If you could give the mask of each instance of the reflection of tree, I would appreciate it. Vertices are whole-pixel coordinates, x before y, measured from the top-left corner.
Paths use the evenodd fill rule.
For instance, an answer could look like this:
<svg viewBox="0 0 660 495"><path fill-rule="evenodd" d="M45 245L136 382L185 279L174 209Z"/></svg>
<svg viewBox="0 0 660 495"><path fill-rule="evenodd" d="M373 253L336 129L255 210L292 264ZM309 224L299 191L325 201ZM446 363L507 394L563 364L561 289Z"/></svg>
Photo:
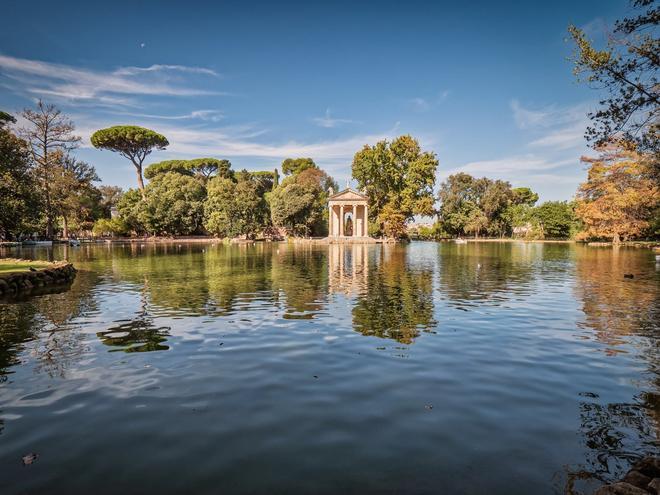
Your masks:
<svg viewBox="0 0 660 495"><path fill-rule="evenodd" d="M357 301L353 309L353 322L355 330L365 335L392 339L402 343L410 343L418 336L420 331L428 331L437 324L433 319L433 270L424 266L418 267L407 261L405 248L401 246L383 246L377 249L374 263L369 263L366 290L357 296Z"/></svg>
<svg viewBox="0 0 660 495"><path fill-rule="evenodd" d="M658 345L657 323L660 318L660 305L657 297L659 276L648 253L642 250L606 249L578 247L576 251L576 298L582 302L583 320L580 325L588 331L587 335L606 345L608 354L615 360L620 352L631 352L631 338L636 339L632 352L637 352L642 363L646 363L648 380L638 384L643 391L629 403L601 403L595 394L586 394L595 400L580 403L580 431L587 453L584 465L568 467L567 493L576 493L576 485L587 480L610 482L618 479L630 468L630 464L643 455L657 453L660 443L660 355ZM633 273L635 279L625 279L624 274Z"/></svg>
<svg viewBox="0 0 660 495"><path fill-rule="evenodd" d="M284 319L310 319L323 308L327 293L328 270L327 252L310 245L279 246L273 256L271 272L272 290L274 295L278 300L283 294L286 307L284 315Z"/></svg>
<svg viewBox="0 0 660 495"><path fill-rule="evenodd" d="M128 353L137 352L148 352L152 351L169 350L168 346L163 344L169 335L170 327L157 327L147 318L140 317L135 319L110 328L105 331L96 333L102 343L114 348L110 352L123 351Z"/></svg>
<svg viewBox="0 0 660 495"><path fill-rule="evenodd" d="M97 335L103 344L113 347L110 352L122 351L127 353L140 352L147 352L165 350L169 350L168 346L163 344L169 335L170 327L157 327L149 313L147 306L146 295L147 286L145 281L145 288L141 297L142 308L137 318L124 322L105 331L97 332Z"/></svg>
<svg viewBox="0 0 660 495"><path fill-rule="evenodd" d="M206 277L208 286L209 302L208 300L209 310L215 314L229 314L236 310L238 305L264 297L264 293L269 290L269 276L272 252L272 246L259 245L235 245L229 246L221 245L209 250L206 254L205 261Z"/></svg>
<svg viewBox="0 0 660 495"><path fill-rule="evenodd" d="M458 306L462 307L487 301L493 304L500 304L505 301L528 294L534 278L534 261L543 256L545 262L546 254L545 249L550 247L537 244L487 243L470 243L462 245L443 243L438 244L439 256L440 288L442 295Z"/></svg>
<svg viewBox="0 0 660 495"><path fill-rule="evenodd" d="M622 337L633 334L652 338L657 337L657 323L660 319L660 305L658 301L658 284L660 276L654 269L648 253L638 250L621 248L605 249L583 247L577 250L576 261L576 297L581 300L584 317L583 326L593 330L597 339L610 345L610 350L615 351L615 346L623 342ZM634 279L625 279L624 274L633 274Z"/></svg>
<svg viewBox="0 0 660 495"><path fill-rule="evenodd" d="M21 352L25 347L25 343L33 339L38 334L40 327L37 323L37 317L34 306L27 304L0 304L0 383L7 381L11 367L20 364L19 356Z"/></svg>

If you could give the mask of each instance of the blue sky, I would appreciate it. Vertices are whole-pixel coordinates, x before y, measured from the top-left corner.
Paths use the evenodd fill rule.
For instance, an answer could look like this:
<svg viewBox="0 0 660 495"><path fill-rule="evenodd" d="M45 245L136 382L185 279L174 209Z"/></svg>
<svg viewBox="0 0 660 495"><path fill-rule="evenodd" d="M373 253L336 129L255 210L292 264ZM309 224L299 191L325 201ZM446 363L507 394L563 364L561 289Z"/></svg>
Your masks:
<svg viewBox="0 0 660 495"><path fill-rule="evenodd" d="M351 157L365 144L407 133L417 137L425 149L436 151L439 161L439 181L458 171L510 181L515 186L530 186L545 199L570 199L586 174L578 158L588 151L583 139L587 111L598 102L598 93L575 81L569 60L571 45L564 40L569 22L585 28L591 36L600 39L616 18L631 11L626 0L609 1L501 2L235 2L171 1L53 2L5 0L0 38L0 108L15 114L39 98L56 104L72 117L84 142L77 155L96 166L104 183L130 187L136 185L132 165L120 156L91 148L88 137L94 130L111 125L132 124L145 126L166 134L171 144L167 150L153 154L150 161L207 156L230 159L235 169L272 169L287 157L310 156L344 185L350 176Z"/></svg>

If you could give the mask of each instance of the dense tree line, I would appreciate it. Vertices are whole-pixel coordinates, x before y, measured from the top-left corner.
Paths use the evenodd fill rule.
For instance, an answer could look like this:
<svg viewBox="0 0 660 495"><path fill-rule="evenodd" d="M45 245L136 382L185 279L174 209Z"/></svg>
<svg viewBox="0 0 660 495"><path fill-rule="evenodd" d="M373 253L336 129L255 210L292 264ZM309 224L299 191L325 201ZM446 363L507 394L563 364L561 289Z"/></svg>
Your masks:
<svg viewBox="0 0 660 495"><path fill-rule="evenodd" d="M522 237L530 239L555 238L568 238L574 233L578 226L574 203L549 201L536 206L539 196L527 187L513 188L508 182L484 178L476 178L464 172L449 176L440 186L439 197L438 223L434 232L425 235L446 236L455 236Z"/></svg>
<svg viewBox="0 0 660 495"><path fill-rule="evenodd" d="M148 129L126 125L96 131L91 142L99 148L111 150L129 158L136 168L138 188L124 191L114 186L98 186L99 178L94 167L74 156L80 141L72 122L55 107L41 102L21 114L27 125L14 131L15 118L0 112L0 239L18 239L34 234L43 237L78 235L207 235L253 239L260 236L327 236L327 199L338 184L310 158L288 158L281 163L282 181L278 171L234 171L228 160L205 157L161 161L143 168L145 159L153 150L166 148L168 138ZM449 176L434 193L438 161L434 153L423 150L412 136L401 136L389 142L385 140L358 150L352 162L353 177L369 199L369 234L400 239L408 236L409 223L419 217L438 217L434 228L418 229L417 236L432 238L466 236L482 237L567 238L622 240L657 236L660 228L660 190L658 186L657 155L652 151L640 151L639 143L618 139L598 147L598 157L581 159L589 166L587 181L579 187L574 201L548 201L537 205L539 196L527 187L514 188L506 181L472 177L464 172Z"/></svg>

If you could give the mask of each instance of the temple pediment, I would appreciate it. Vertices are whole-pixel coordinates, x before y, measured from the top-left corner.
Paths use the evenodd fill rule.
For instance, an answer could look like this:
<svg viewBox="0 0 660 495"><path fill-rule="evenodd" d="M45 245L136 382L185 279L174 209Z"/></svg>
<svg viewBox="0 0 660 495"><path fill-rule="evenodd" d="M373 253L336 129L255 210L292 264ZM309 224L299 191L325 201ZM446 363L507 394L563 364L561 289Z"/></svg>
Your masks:
<svg viewBox="0 0 660 495"><path fill-rule="evenodd" d="M349 188L339 192L329 197L329 201L368 201L368 197L354 190Z"/></svg>

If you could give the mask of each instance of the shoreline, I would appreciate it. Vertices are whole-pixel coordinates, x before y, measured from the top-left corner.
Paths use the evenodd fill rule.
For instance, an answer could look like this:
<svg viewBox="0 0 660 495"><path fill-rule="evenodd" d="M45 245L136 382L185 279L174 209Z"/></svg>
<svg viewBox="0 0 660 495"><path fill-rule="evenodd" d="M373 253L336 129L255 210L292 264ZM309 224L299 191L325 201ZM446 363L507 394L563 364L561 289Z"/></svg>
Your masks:
<svg viewBox="0 0 660 495"><path fill-rule="evenodd" d="M25 295L38 294L55 290L66 287L72 283L76 275L77 270L74 268L73 264L66 261L57 261L25 271L17 270L0 273L0 299L20 297ZM31 264L31 260L27 260L6 258L2 258L0 261ZM43 265L42 262L37 265Z"/></svg>
<svg viewBox="0 0 660 495"><path fill-rule="evenodd" d="M163 244L178 243L201 244L242 244L287 242L299 244L351 244L355 243L378 244L387 244L399 242L408 242L407 240L397 241L389 239L365 237L359 238L315 238L293 237L282 239L272 239L260 238L254 239L230 238L218 238L210 236L179 236L165 237L155 236L153 237L126 237L80 240L80 246L92 244L133 244L138 243ZM591 242L579 241L568 239L536 239L494 238L460 238L467 243L501 243L550 244L580 244L592 247L624 247L645 248L660 251L660 241L625 241L616 245L611 242L603 242L599 241ZM40 244L4 241L0 243L0 248L29 247L40 247ZM432 242L447 243L456 242L457 239L447 238L440 239L409 239L415 242ZM69 241L61 240L54 240L51 245L65 245Z"/></svg>

